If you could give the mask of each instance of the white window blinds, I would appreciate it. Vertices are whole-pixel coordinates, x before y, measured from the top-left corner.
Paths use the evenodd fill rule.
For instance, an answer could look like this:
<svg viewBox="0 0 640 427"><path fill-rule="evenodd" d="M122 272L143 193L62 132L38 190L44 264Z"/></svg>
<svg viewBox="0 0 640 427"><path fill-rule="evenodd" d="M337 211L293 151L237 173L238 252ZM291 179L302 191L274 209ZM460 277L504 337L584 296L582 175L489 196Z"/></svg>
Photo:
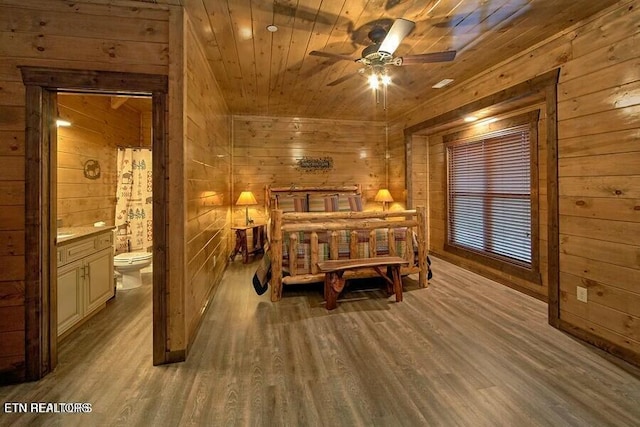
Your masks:
<svg viewBox="0 0 640 427"><path fill-rule="evenodd" d="M531 170L529 125L524 125L485 135L480 139L458 141L448 146L448 239L450 244L507 258L527 265L531 265Z"/></svg>

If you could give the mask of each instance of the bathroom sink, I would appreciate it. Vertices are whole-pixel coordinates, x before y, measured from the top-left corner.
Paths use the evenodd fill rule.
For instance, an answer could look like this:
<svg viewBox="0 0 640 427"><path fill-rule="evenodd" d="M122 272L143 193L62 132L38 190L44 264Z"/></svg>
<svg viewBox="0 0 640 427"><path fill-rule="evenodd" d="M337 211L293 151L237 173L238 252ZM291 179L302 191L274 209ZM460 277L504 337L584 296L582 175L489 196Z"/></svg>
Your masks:
<svg viewBox="0 0 640 427"><path fill-rule="evenodd" d="M57 233L57 238L64 238L73 236L76 233L66 232L60 232L62 233Z"/></svg>

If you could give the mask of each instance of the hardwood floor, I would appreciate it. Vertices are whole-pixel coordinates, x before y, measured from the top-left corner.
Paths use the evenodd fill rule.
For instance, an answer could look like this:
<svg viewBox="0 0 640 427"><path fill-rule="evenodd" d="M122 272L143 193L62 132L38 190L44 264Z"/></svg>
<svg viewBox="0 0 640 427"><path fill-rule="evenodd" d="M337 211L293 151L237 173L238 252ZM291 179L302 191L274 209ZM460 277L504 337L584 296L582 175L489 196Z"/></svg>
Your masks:
<svg viewBox="0 0 640 427"><path fill-rule="evenodd" d="M409 426L465 425L472 426L565 426L640 426L640 370L546 325L546 304L434 258L434 276L428 289L417 288L417 281L405 277L404 301L396 304L393 297L386 298L382 290L351 284L333 312L324 309L320 284L285 288L283 301L271 304L268 293L258 297L249 282L257 264L231 263L200 328L186 363L157 367L151 366L151 286L119 293L115 301L84 328L60 344L60 363L55 372L38 382L0 388L0 425L201 425L350 426L354 425ZM93 410L88 414L3 414L5 402L90 402Z"/></svg>

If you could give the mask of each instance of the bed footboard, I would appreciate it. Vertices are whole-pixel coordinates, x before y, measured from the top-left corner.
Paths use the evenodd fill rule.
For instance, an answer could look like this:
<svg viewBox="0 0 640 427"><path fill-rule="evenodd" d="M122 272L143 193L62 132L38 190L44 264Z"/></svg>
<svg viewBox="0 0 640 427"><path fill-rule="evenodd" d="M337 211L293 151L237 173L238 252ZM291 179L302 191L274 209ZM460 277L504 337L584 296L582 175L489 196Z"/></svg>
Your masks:
<svg viewBox="0 0 640 427"><path fill-rule="evenodd" d="M395 234L401 229L406 229L406 247L403 255L409 264L401 269L401 275L418 273L420 287L427 287L427 273L426 216L424 207L418 207L414 210L383 212L284 213L280 210L271 210L271 215L269 256L271 261L271 299L278 302L281 298L283 285L319 282L324 281L324 274L318 272L317 262L321 261L320 241L319 234L324 233L328 241L328 259L335 260L339 258L339 233L349 233L349 259L366 258L373 258L384 255L396 256ZM298 237L300 233L309 233L309 271L298 272L298 245L302 244ZM388 243L388 254L378 254L376 241L378 233L386 230ZM363 270L345 272L345 278L373 277L378 274L373 270ZM358 234L368 233L368 253L363 256L358 251ZM284 246L286 240L289 245L288 254L289 276L283 277ZM417 245L415 249L411 231L415 234ZM395 220L383 220L393 218Z"/></svg>

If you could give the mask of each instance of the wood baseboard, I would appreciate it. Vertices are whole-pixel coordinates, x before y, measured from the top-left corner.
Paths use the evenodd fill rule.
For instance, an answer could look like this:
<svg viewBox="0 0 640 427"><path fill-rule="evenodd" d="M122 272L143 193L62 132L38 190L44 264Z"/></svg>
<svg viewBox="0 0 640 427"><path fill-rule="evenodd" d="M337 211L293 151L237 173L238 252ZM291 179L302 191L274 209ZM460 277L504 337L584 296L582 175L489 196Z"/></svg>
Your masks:
<svg viewBox="0 0 640 427"><path fill-rule="evenodd" d="M606 352L611 354L633 365L640 367L640 354L622 347L610 341L596 335L591 332L576 326L560 319L559 324L559 329Z"/></svg>
<svg viewBox="0 0 640 427"><path fill-rule="evenodd" d="M640 367L640 354L636 353L600 337L586 330L560 319L557 326L551 325L585 342L617 357L633 365ZM430 254L460 267L464 268L528 295L538 299L547 303L547 299L544 295L536 294L530 290L514 284L490 272L466 262L461 261L455 257L436 251L430 251ZM433 273L437 275L437 271Z"/></svg>
<svg viewBox="0 0 640 427"><path fill-rule="evenodd" d="M455 265L473 272L482 276L488 278L515 290L544 302L548 302L546 295L534 292L533 290L515 284L505 278L491 272L491 271L478 267L472 262L466 262L455 256L452 256L446 253L432 250L430 250L429 254ZM434 275L438 274L434 271Z"/></svg>
<svg viewBox="0 0 640 427"><path fill-rule="evenodd" d="M189 325L189 332L187 345L184 351L185 355L183 360L185 360L195 339L198 334L202 321L208 310L211 302L215 296L218 290L223 278L225 270L227 269L229 262L229 257L223 257L225 264L221 271L220 276L213 286L209 290L205 299L204 305L200 311L200 316ZM173 363L169 359L166 363Z"/></svg>

